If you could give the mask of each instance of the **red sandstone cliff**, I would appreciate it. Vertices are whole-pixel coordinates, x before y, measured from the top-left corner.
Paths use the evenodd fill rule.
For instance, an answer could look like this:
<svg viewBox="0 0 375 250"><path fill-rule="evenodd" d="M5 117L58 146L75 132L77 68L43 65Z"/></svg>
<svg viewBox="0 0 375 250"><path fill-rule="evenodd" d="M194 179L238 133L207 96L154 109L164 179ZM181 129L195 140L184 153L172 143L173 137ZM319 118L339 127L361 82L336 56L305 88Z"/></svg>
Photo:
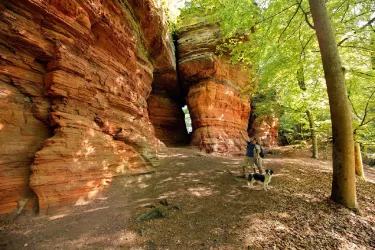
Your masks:
<svg viewBox="0 0 375 250"><path fill-rule="evenodd" d="M250 101L248 96L241 94L241 89L249 83L249 71L243 70L241 64L231 65L227 56L216 56L216 46L222 42L218 26L206 24L203 21L181 28L178 33L178 69L184 90L188 93L186 99L192 121L193 131L191 145L196 146L208 152L235 154L240 154L244 152L245 148L245 142L241 136L241 132L246 133L250 111Z"/></svg>
<svg viewBox="0 0 375 250"><path fill-rule="evenodd" d="M150 121L147 100L153 87L174 94L179 93L173 52L162 10L149 0L108 1L92 0L17 0L0 3L0 148L0 214L15 212L36 193L40 211L44 213L51 209L69 204L83 204L92 199L117 175L147 171L155 158L155 152L164 145L155 136L154 129Z"/></svg>
<svg viewBox="0 0 375 250"><path fill-rule="evenodd" d="M241 154L245 152L245 143L240 133L247 131L250 112L249 97L241 94L241 89L249 83L249 73L242 70L242 65L230 65L228 56L215 56L217 45L222 43L218 27L201 23L185 27L178 33L178 69L181 80L177 79L175 57L162 10L151 0L104 1L96 0L19 0L0 3L0 202L0 215L24 210L39 209L43 214L62 206L85 204L97 196L118 175L149 171L156 159L156 152L165 145L174 145L186 142L187 135L181 106L186 102L189 108L193 127L191 144L207 152Z"/></svg>
<svg viewBox="0 0 375 250"><path fill-rule="evenodd" d="M273 116L260 116L255 119L250 125L249 130L249 135L252 137L256 137L261 145L268 147L272 147L280 145L279 144L278 139L278 135L279 121L277 117Z"/></svg>

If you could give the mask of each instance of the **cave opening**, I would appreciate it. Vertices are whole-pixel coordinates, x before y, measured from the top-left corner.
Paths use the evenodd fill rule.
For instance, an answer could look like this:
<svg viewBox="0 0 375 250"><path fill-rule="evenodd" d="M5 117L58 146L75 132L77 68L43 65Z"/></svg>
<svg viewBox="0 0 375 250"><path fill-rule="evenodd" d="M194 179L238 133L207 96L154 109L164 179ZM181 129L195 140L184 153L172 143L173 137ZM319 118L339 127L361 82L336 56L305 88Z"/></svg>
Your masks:
<svg viewBox="0 0 375 250"><path fill-rule="evenodd" d="M182 109L184 114L184 118L186 129L189 136L191 134L193 129L192 127L192 123L190 113L188 108L187 105L183 106Z"/></svg>

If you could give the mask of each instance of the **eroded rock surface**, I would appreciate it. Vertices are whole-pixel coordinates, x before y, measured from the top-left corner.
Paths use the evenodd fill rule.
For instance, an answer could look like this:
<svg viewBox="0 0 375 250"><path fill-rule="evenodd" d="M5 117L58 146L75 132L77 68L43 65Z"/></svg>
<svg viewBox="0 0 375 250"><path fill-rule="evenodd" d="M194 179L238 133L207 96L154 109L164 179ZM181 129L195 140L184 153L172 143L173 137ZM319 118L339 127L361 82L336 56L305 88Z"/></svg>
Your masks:
<svg viewBox="0 0 375 250"><path fill-rule="evenodd" d="M156 137L168 146L176 146L186 144L188 143L187 138L187 131L184 120L184 114L182 110L181 105L169 97L166 92L153 91L147 101L148 103L149 114L150 120L154 127Z"/></svg>
<svg viewBox="0 0 375 250"><path fill-rule="evenodd" d="M268 147L272 147L280 145L279 144L278 139L278 135L279 121L277 117L273 116L260 116L255 119L251 124L249 131L250 136L255 137L256 137L261 145Z"/></svg>
<svg viewBox="0 0 375 250"><path fill-rule="evenodd" d="M222 41L218 27L201 22L197 22L183 28L178 32L178 69L181 79L184 91L188 93L186 99L192 121L193 131L191 145L196 146L208 152L235 154L243 153L246 145L241 135L241 130L245 135L248 124L248 120L250 113L250 101L247 95L242 95L241 91L249 82L249 71L243 69L241 64L231 65L227 56L215 56L216 48Z"/></svg>
<svg viewBox="0 0 375 250"><path fill-rule="evenodd" d="M38 197L39 208L42 213L69 204L84 204L95 197L117 175L148 171L155 159L155 152L165 145L156 138L148 113L147 99L151 92L154 73L161 79L176 79L174 56L162 10L152 1L49 0L17 0L0 2L0 46L1 52L0 77L0 158L1 162L0 187L0 214L16 211L20 206L20 201L31 198L33 194L29 186L30 166L32 162L30 185ZM177 81L159 81L154 86L172 93L179 93Z"/></svg>

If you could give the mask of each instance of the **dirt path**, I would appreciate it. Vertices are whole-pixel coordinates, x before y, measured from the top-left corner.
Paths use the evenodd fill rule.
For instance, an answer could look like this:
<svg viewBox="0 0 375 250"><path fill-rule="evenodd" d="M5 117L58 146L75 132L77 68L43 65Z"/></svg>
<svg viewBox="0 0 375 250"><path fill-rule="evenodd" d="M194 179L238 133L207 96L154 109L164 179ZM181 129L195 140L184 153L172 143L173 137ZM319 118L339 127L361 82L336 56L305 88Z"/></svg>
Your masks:
<svg viewBox="0 0 375 250"><path fill-rule="evenodd" d="M9 249L375 249L375 169L366 167L365 171L370 182L358 182L358 201L364 216L359 216L329 201L331 177L331 165L329 161L314 160L297 153L298 157L284 153L273 155L267 155L263 165L275 171L269 191L265 192L259 184L252 189L248 188L244 179L237 177L241 158L226 158L203 154L191 148L171 148L161 155L161 165L154 174L115 178L107 191L93 202L56 215L32 217L20 217L15 222L0 227L0 248ZM160 209L166 217L145 221L136 220L139 216L156 208ZM168 205L159 204L161 200L167 201Z"/></svg>

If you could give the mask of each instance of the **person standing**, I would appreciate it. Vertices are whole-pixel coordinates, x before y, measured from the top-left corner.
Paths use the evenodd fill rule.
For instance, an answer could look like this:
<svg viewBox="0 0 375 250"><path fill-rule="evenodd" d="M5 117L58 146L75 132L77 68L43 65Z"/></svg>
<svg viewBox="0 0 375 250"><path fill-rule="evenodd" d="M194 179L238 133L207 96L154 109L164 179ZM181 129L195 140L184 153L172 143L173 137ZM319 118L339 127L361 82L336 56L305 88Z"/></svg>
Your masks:
<svg viewBox="0 0 375 250"><path fill-rule="evenodd" d="M246 176L246 168L250 167L249 166L249 164L251 169L251 166L254 170L255 173L255 164L254 159L255 145L252 138L245 137L245 136L241 130L241 134L244 140L246 141L247 145L246 154L244 159L242 163L242 172L243 176Z"/></svg>
<svg viewBox="0 0 375 250"><path fill-rule="evenodd" d="M261 151L261 147L256 138L253 138L253 143L255 144L254 151L254 162L257 167L260 174L264 173L263 172L262 167L262 160L263 160L261 156L260 155ZM256 172L254 166L254 173Z"/></svg>

